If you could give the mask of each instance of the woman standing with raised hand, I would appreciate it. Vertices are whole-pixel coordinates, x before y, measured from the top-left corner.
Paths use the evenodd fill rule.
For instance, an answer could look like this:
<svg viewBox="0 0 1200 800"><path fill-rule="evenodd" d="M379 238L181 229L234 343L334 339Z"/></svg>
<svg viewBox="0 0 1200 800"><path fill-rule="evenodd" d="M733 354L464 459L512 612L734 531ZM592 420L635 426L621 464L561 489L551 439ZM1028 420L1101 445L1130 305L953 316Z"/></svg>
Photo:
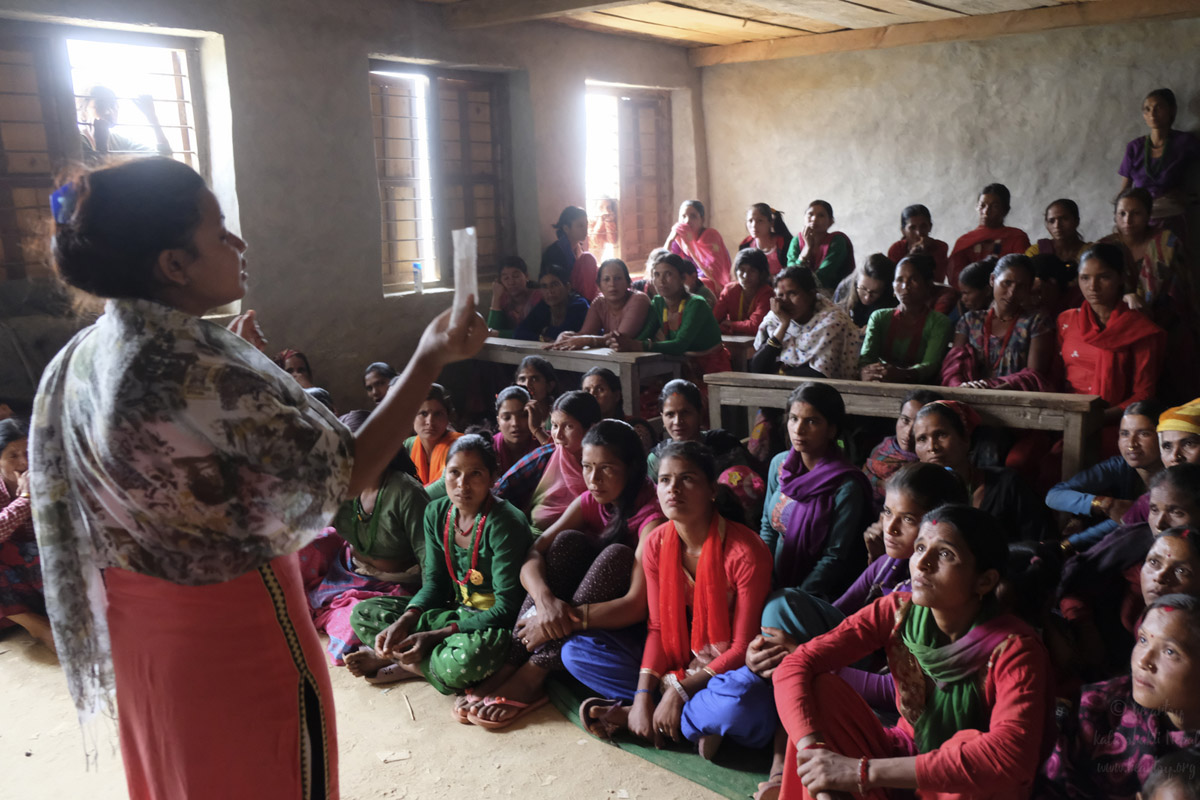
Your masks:
<svg viewBox="0 0 1200 800"><path fill-rule="evenodd" d="M165 799L245 796L338 797L337 751L330 682L305 599L295 552L320 532L345 498L372 486L396 452L427 389L445 363L478 352L487 330L471 305L454 319L445 311L426 329L405 371L355 437L264 355L252 311L231 326L248 341L201 318L204 313L244 297L246 243L225 228L218 202L197 173L175 160L147 158L97 170L59 189L53 197L55 263L68 284L108 300L104 316L69 342L44 372L36 403L31 444L34 506L48 607L69 687L84 725L120 710L121 747L131 797ZM221 647L195 647L196 641L221 642Z"/></svg>
<svg viewBox="0 0 1200 800"><path fill-rule="evenodd" d="M663 246L675 254L691 261L700 269L701 275L713 281L716 292L720 292L731 280L731 260L723 239L717 230L705 226L705 208L699 200L689 200L680 205L679 220L673 227Z"/></svg>

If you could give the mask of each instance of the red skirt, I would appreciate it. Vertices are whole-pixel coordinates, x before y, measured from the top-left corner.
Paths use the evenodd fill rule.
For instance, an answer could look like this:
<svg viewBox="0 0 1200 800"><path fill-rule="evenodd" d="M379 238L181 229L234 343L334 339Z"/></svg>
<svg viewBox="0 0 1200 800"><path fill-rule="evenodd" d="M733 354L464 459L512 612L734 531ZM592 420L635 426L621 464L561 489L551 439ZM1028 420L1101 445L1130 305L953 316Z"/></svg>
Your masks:
<svg viewBox="0 0 1200 800"><path fill-rule="evenodd" d="M122 753L132 800L174 800L246 797L333 800L338 797L337 745L331 684L301 582L297 558L294 553L223 584L185 586L119 569L105 570Z"/></svg>

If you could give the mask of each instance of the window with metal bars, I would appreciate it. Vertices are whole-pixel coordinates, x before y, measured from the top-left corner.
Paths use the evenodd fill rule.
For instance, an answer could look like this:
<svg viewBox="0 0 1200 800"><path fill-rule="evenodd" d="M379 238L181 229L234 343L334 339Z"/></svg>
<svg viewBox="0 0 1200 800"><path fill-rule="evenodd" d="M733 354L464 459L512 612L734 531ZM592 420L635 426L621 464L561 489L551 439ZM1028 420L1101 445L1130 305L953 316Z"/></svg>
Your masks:
<svg viewBox="0 0 1200 800"><path fill-rule="evenodd" d="M113 152L110 157L132 157L158 154L154 129L133 101L148 95L172 155L208 176L202 128L196 121L203 114L198 82L198 45L194 40L130 34L29 23L7 22L0 24L0 282L44 277L50 273L45 240L52 226L48 199L58 176L72 164L83 162L86 131L80 116L92 86L107 86L117 97L117 120L112 130L127 147L125 152Z"/></svg>
<svg viewBox="0 0 1200 800"><path fill-rule="evenodd" d="M451 231L472 225L476 228L481 285L495 276L498 258L515 251L506 81L504 75L453 70L410 69L407 65L373 62L370 81L382 218L382 282L385 295L414 289L414 263L419 263L423 286L449 286L453 254Z"/></svg>

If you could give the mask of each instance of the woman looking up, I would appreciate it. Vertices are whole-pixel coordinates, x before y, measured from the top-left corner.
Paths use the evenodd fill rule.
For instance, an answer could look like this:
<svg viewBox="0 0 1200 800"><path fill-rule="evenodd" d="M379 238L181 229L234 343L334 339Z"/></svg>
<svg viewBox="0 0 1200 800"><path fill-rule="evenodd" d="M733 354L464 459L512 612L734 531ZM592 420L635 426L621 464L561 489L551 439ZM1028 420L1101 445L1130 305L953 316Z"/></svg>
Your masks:
<svg viewBox="0 0 1200 800"><path fill-rule="evenodd" d="M663 246L675 254L694 263L701 272L701 276L713 281L715 289L719 292L731 279L731 260L725 244L719 232L705 225L705 208L699 200L688 200L680 205L678 222L674 225Z"/></svg>
<svg viewBox="0 0 1200 800"><path fill-rule="evenodd" d="M1003 533L987 514L967 506L947 505L928 513L921 525L909 563L912 591L891 593L858 611L831 632L801 645L774 670L775 700L788 737L781 798L828 797L843 792L873 799L887 797L886 788L916 789L923 798L955 794L977 798L1028 797L1040 758L1053 736L1053 691L1049 656L1036 631L1013 615L1000 613L994 596L1008 559ZM885 728L862 698L835 672L882 648L886 651L901 717L896 728Z"/></svg>
<svg viewBox="0 0 1200 800"><path fill-rule="evenodd" d="M1058 337L1069 392L1099 395L1110 407L1105 411L1106 431L1102 436L1102 454L1106 457L1115 454L1116 426L1125 408L1132 402L1150 400L1155 397L1167 339L1166 332L1143 315L1129 309L1122 300L1124 258L1116 245L1100 243L1086 250L1081 257L1079 284L1085 302L1077 309L1065 311L1058 317Z"/></svg>
<svg viewBox="0 0 1200 800"><path fill-rule="evenodd" d="M596 293L597 262L594 256L587 251L588 223L586 211L580 207L568 206L562 211L558 220L553 226L557 239L543 251L539 273L544 276L551 267L557 266L562 270L560 274L565 284L575 291L582 298L589 301Z"/></svg>
<svg viewBox="0 0 1200 800"><path fill-rule="evenodd" d="M588 309L587 315L578 331L564 330L547 349L576 350L591 347L605 347L605 335L613 331L631 336L640 331L650 310L650 299L645 293L632 291L630 276L626 264L619 259L609 259L602 264L597 275L599 294Z"/></svg>
<svg viewBox="0 0 1200 800"><path fill-rule="evenodd" d="M541 299L526 318L517 325L513 333L514 338L533 341L554 342L563 332L580 330L589 312L588 302L574 291L565 269L553 265L544 272L539 280Z"/></svg>
<svg viewBox="0 0 1200 800"><path fill-rule="evenodd" d="M949 247L947 243L930 236L933 225L930 211L925 205L915 204L904 208L901 215L901 228L902 238L891 245L887 252L887 256L893 263L897 263L908 255L923 254L931 256L935 264L935 279L939 284L947 281Z"/></svg>
<svg viewBox="0 0 1200 800"><path fill-rule="evenodd" d="M1033 391L1052 391L1050 376L1056 343L1050 321L1040 312L1029 308L1034 275L1031 259L1023 255L1006 255L998 261L990 277L992 301L986 311L969 311L958 323L952 348L942 365L941 382L946 386Z"/></svg>
<svg viewBox="0 0 1200 800"><path fill-rule="evenodd" d="M832 206L824 200L815 200L807 207L804 230L793 239L788 252L787 266L803 266L813 271L816 276L819 288L831 293L848 274L853 271L855 262L852 243L844 233L828 231L835 221Z"/></svg>
<svg viewBox="0 0 1200 800"><path fill-rule="evenodd" d="M29 489L28 432L15 418L0 420L0 572L4 577L0 584L0 622L15 624L25 629L34 639L52 650L55 646L42 589L42 578L37 544L32 521L32 503Z"/></svg>
<svg viewBox="0 0 1200 800"><path fill-rule="evenodd" d="M1126 147L1124 157L1118 171L1122 179L1118 196L1131 188L1147 189L1153 199L1151 218L1155 223L1165 223L1164 227L1176 229L1180 236L1184 234L1186 191L1185 180L1189 166L1200 157L1200 141L1191 133L1173 129L1178 107L1175 95L1170 89L1162 88L1150 92L1143 101L1142 114L1149 133L1130 141Z"/></svg>
<svg viewBox="0 0 1200 800"><path fill-rule="evenodd" d="M861 532L870 524L874 506L867 477L847 459L837 442L845 423L845 405L837 390L825 384L801 383L788 399L787 429L790 448L773 458L768 473L767 493L759 532L774 557L775 586L794 587L829 600L837 598L849 587L866 555Z"/></svg>
<svg viewBox="0 0 1200 800"><path fill-rule="evenodd" d="M740 243L739 250L754 248L762 251L767 256L769 272L773 278L784 268L792 236L783 219L782 212L775 210L765 203L755 203L746 212L746 226L749 235Z"/></svg>
<svg viewBox="0 0 1200 800"><path fill-rule="evenodd" d="M868 322L859 361L861 381L928 383L935 379L939 373L953 330L949 320L945 315L931 309L934 263L930 256L907 256L897 267L893 288L899 304L895 309L882 309L873 313Z"/></svg>
<svg viewBox="0 0 1200 800"><path fill-rule="evenodd" d="M355 436L264 356L252 311L234 320L231 333L202 316L245 295L246 243L224 227L219 202L198 174L178 161L156 158L135 160L85 174L55 192L53 255L62 277L79 290L109 298L103 316L76 336L46 368L37 397L31 441L34 510L48 609L69 687L83 721L120 710L121 753L133 798L266 796L337 797L338 776L330 681L303 590L295 552L320 532L344 500L373 485L398 451L429 386L447 362L476 354L487 333L472 305L454 318L446 311L427 327L402 374ZM220 641L229 647L197 648L178 643L182 631L190 641Z"/></svg>
<svg viewBox="0 0 1200 800"><path fill-rule="evenodd" d="M1024 253L1031 247L1027 235L1019 229L1005 226L1004 221L1011 208L1011 196L1007 187L997 182L984 187L980 194L976 208L980 225L974 230L960 237L956 242L950 256L947 279L951 286L956 285L958 274L967 264L978 261L989 255L1001 256L1011 253Z"/></svg>
<svg viewBox="0 0 1200 800"><path fill-rule="evenodd" d="M760 250L754 249L739 250L733 267L736 280L727 285L720 295L714 308L714 315L718 322L722 334L754 335L769 309L773 293L767 258Z"/></svg>
<svg viewBox="0 0 1200 800"><path fill-rule="evenodd" d="M1050 239L1040 239L1024 253L1032 258L1041 254L1051 254L1057 256L1073 270L1077 269L1080 255L1087 246L1087 242L1079 235L1080 213L1077 204L1072 200L1063 198L1054 201L1045 209L1044 220L1047 231L1050 235Z"/></svg>

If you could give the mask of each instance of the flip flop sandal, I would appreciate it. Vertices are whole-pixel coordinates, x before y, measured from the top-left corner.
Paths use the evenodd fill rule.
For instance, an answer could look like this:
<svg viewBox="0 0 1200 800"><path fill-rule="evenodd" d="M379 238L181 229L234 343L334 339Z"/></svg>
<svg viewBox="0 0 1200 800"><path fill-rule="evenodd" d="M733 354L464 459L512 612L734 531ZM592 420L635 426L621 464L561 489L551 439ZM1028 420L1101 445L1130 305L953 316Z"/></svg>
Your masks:
<svg viewBox="0 0 1200 800"><path fill-rule="evenodd" d="M478 716L474 710L468 714L469 721L475 725L490 730L498 730L508 727L520 719L548 703L549 697L543 696L531 703L524 703L507 699L503 697L487 697L483 702L483 707L489 707L499 705L517 709L517 713L500 720L491 720Z"/></svg>
<svg viewBox="0 0 1200 800"><path fill-rule="evenodd" d="M584 730L593 736L603 741L610 741L616 732L620 730L621 726L607 720L610 711L622 705L621 700L593 697L585 700L581 703L578 713ZM595 708L603 708L606 712L599 717L593 717L590 712Z"/></svg>
<svg viewBox="0 0 1200 800"><path fill-rule="evenodd" d="M763 783L753 796L753 800L777 800L780 795L783 773L781 772L770 775L767 781Z"/></svg>
<svg viewBox="0 0 1200 800"><path fill-rule="evenodd" d="M469 718L470 713L465 707L460 707L456 704L451 707L452 717L461 724L466 725L472 724ZM464 697L469 703L474 704L479 702L484 699L475 695L470 692L465 692Z"/></svg>
<svg viewBox="0 0 1200 800"><path fill-rule="evenodd" d="M379 669L374 676L369 676L364 679L369 683L375 685L385 685L405 680L416 677L398 664L389 664Z"/></svg>

